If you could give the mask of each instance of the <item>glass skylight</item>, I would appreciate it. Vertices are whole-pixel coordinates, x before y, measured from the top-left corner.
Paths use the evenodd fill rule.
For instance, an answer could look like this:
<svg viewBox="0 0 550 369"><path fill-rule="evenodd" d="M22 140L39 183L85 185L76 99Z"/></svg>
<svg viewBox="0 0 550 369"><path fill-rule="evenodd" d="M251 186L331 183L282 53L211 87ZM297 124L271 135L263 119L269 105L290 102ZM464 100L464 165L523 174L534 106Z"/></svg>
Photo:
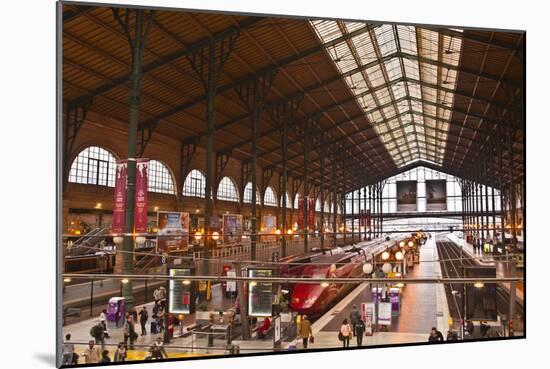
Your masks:
<svg viewBox="0 0 550 369"><path fill-rule="evenodd" d="M352 91L398 168L418 160L423 160L439 164L443 162L449 124L456 85L457 69L460 60L462 39L419 27L387 24L369 25L359 22L344 22L325 20L317 20L310 22L320 40L324 44L341 36L368 26L368 30L336 45L326 48L329 54L342 74L349 73L344 79Z"/></svg>

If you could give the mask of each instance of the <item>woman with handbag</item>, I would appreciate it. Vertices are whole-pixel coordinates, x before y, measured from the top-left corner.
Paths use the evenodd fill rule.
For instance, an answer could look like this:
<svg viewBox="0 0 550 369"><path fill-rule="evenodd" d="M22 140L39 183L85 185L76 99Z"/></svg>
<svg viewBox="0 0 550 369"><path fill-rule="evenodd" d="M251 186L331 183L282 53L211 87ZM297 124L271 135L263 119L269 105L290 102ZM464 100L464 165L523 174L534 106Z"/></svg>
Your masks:
<svg viewBox="0 0 550 369"><path fill-rule="evenodd" d="M352 336L352 329L350 325L348 324L348 320L344 319L342 323L341 328L339 333L339 337L343 343L343 347L349 347L349 343Z"/></svg>

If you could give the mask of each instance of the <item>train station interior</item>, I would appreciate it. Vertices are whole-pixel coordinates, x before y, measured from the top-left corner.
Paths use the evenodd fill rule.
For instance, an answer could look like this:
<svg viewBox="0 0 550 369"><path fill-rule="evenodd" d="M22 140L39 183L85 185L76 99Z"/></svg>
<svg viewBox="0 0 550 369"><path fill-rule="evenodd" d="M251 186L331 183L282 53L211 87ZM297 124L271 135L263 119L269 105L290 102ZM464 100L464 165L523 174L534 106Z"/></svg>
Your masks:
<svg viewBox="0 0 550 369"><path fill-rule="evenodd" d="M113 361L139 361L386 346L454 341L487 341L525 337L525 201L526 181L525 62L526 32L363 21L61 3L58 8L61 74L58 252L59 308L58 346L74 348L58 357L64 366ZM90 340L101 349L101 358L91 354Z"/></svg>

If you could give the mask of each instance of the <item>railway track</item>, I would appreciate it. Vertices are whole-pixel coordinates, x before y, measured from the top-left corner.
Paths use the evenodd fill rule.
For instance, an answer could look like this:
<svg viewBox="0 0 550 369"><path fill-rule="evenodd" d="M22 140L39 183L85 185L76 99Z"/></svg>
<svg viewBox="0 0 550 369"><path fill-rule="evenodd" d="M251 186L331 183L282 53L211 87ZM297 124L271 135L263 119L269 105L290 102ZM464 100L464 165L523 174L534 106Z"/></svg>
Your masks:
<svg viewBox="0 0 550 369"><path fill-rule="evenodd" d="M478 262L465 253L462 252L461 248L451 241L438 239L440 240L436 240L436 245L439 257L442 273L444 277L464 277L462 266L481 266ZM445 286L445 290L449 306L450 316L454 319L458 320L462 319L463 311L463 298L464 284L450 284ZM510 294L501 284L497 284L496 295L497 311L500 316L508 316L509 310L509 304ZM516 301L516 311L523 320L524 314L524 307L520 302Z"/></svg>

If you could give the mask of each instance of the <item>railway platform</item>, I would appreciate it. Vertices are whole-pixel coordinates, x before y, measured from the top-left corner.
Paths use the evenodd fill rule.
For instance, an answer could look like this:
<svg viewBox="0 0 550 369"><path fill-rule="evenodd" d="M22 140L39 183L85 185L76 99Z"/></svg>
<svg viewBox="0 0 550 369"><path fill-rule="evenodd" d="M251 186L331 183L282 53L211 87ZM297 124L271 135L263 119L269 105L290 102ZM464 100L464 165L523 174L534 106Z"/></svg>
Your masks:
<svg viewBox="0 0 550 369"><path fill-rule="evenodd" d="M392 317L391 325L384 331L374 332L373 336L364 336L363 341L363 346L396 344L418 342L426 342L431 328L435 326L444 334L446 334L448 325L447 321L448 313L447 301L444 290L440 290L438 285L429 284L413 284L405 286L402 290L400 298L401 308L399 316ZM322 348L339 347L343 344L338 340L338 335L343 319L348 318L354 304L360 309L361 303L372 302L371 290L373 286L367 282L363 282L312 325L312 330L316 341L310 348ZM407 277L424 277L439 276L438 263L434 262L437 258L435 247L435 238L428 240L420 249L420 263L407 273ZM354 346L356 342L354 338L349 346ZM296 341L297 348L301 348L301 343Z"/></svg>

